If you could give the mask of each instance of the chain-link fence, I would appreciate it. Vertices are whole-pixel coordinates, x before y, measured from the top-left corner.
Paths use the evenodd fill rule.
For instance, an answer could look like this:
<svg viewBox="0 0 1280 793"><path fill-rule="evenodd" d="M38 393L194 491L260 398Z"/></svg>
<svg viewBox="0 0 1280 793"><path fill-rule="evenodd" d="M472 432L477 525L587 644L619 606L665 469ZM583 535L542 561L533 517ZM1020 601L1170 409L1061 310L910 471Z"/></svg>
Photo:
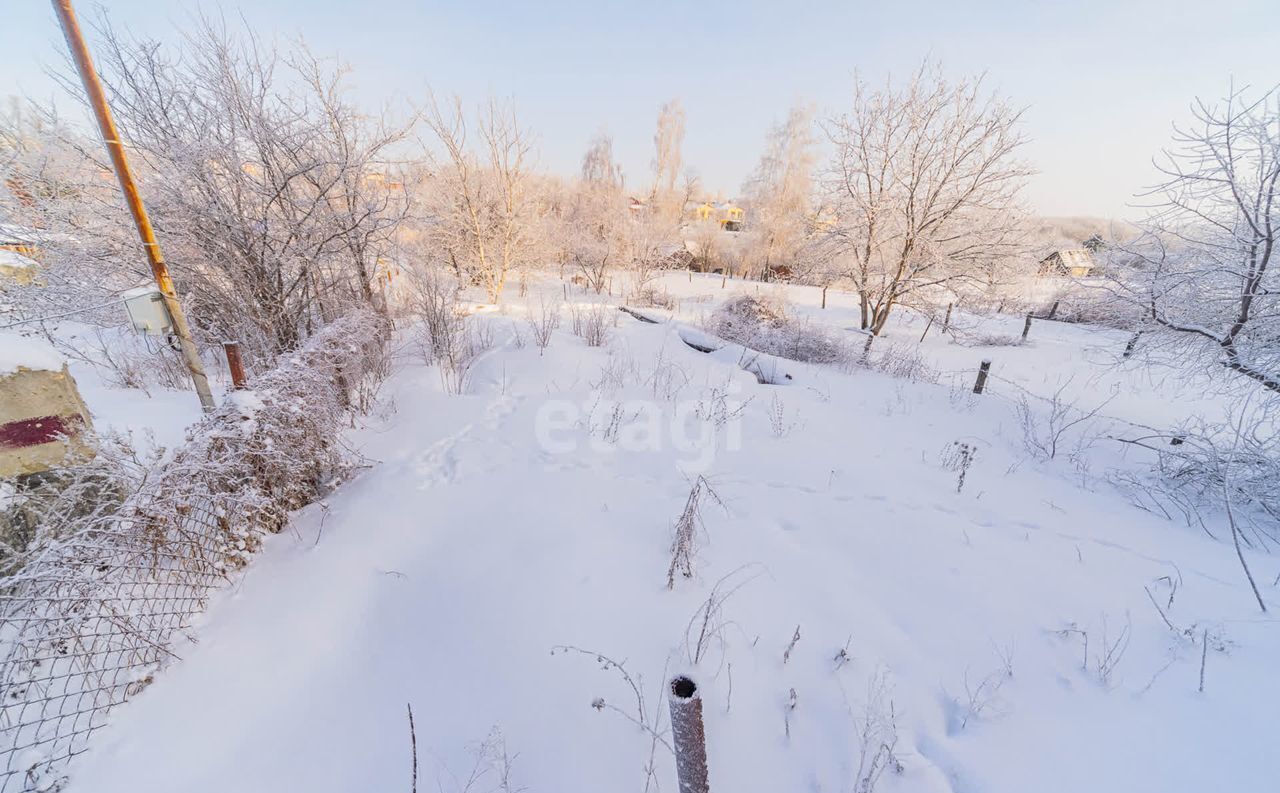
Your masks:
<svg viewBox="0 0 1280 793"><path fill-rule="evenodd" d="M69 760L88 749L91 735L105 724L109 709L145 687L173 654L171 649L213 592L250 558L265 534L281 530L290 512L320 498L350 471L355 456L340 443L352 413L367 410L387 367L383 325L373 316L358 313L330 325L251 383L252 389L231 394L221 407L192 430L185 444L161 465L138 460L125 443L105 441L95 462L24 482L10 497L0 549L0 793L59 790L65 783Z"/></svg>

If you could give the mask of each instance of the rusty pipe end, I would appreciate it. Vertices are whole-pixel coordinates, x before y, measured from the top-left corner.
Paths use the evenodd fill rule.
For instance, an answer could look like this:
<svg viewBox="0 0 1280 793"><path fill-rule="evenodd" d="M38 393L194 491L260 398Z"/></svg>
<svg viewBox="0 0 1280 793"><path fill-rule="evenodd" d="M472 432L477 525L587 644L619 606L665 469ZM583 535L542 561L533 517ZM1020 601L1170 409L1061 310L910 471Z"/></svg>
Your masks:
<svg viewBox="0 0 1280 793"><path fill-rule="evenodd" d="M676 676L670 681L671 695L678 700L690 700L697 696L698 688L696 682L686 676Z"/></svg>

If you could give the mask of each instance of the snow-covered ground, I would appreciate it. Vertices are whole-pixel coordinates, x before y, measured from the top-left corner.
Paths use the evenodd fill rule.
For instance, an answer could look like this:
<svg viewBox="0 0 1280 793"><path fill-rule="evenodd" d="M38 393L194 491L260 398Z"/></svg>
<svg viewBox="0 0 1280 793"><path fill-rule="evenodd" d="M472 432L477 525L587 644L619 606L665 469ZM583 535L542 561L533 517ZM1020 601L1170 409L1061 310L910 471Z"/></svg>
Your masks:
<svg viewBox="0 0 1280 793"><path fill-rule="evenodd" d="M732 362L686 347L672 324L645 324L620 313L606 348L589 348L564 325L540 354L514 295L506 313L487 315L497 346L477 363L466 395L445 394L436 371L416 363L407 344L386 393L397 411L352 436L374 464L328 499L305 510L213 604L176 661L112 719L70 771L77 793L411 790L410 705L415 719L420 790L463 791L475 768L483 775L469 790L644 791L651 755L661 790L676 790L672 755L627 718L665 718L664 681L677 671L693 673L703 692L713 790L853 792L880 745L892 744L894 758L875 790L968 793L1268 790L1280 776L1274 737L1280 691L1280 630L1254 604L1230 545L1136 509L1099 474L1129 464L1118 446L1099 441L1075 460L1036 461L1025 449L1012 383L1046 397L1069 379L1074 397L1105 400L1119 383L1109 416L1160 425L1216 406L1172 377L1102 366L1124 347L1124 335L1037 322L1029 347L962 348L934 333L921 347L936 369L957 373L937 385L792 363L789 385L762 385ZM704 497L691 577L666 587L674 525L700 475L719 498ZM691 320L743 285L681 274L665 279ZM792 288L797 310L837 327L856 326L850 297L832 292L824 312L816 290ZM994 360L992 393L976 398L968 390L980 359ZM1269 598L1280 566L1274 556L1250 557ZM924 320L906 318L886 339L919 339ZM956 441L977 453L958 491ZM620 663L641 689L644 714L619 670L598 662L597 653ZM505 789L497 769L500 745L513 758ZM700 609L719 592L704 642ZM1020 334L1021 319L991 320L1001 333Z"/></svg>

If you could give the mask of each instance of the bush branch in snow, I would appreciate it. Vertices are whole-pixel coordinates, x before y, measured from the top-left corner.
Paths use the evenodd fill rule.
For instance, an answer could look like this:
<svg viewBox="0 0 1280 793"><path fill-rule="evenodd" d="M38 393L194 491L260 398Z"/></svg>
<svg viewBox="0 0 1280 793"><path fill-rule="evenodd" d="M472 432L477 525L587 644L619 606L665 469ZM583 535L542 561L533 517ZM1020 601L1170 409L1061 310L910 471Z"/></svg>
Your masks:
<svg viewBox="0 0 1280 793"><path fill-rule="evenodd" d="M890 770L897 774L903 773L904 767L896 753L898 739L895 708L889 687L887 672L879 668L868 681L866 697L858 713L851 704L850 713L854 720L854 731L857 742L855 749L858 761L854 782L853 793L873 793L885 771Z"/></svg>
<svg viewBox="0 0 1280 793"><path fill-rule="evenodd" d="M1048 398L1036 399L1035 404L1026 392L1021 393L1016 406L1023 435L1023 443L1028 452L1043 461L1055 459L1062 446L1064 440L1072 430L1090 422L1118 396L1118 390L1114 390L1108 398L1092 408L1084 409L1080 408L1077 401L1069 400L1065 395L1072 385L1072 378L1068 378ZM1042 411L1035 409L1042 402L1046 408Z"/></svg>
<svg viewBox="0 0 1280 793"><path fill-rule="evenodd" d="M644 695L644 681L641 675L632 676L623 664L600 653L569 645L559 645L552 648L552 655L560 653L574 653L593 658L603 671L616 671L627 685L635 699L635 713L631 713L600 697L593 699L590 706L599 711L609 710L616 713L637 727L650 738L649 756L645 770L645 792L657 787L656 751L659 744L675 755L675 750L669 738L670 729L663 726L663 709L661 703L667 689L665 667L663 671L663 685L659 688L655 706L651 709L646 706Z"/></svg>

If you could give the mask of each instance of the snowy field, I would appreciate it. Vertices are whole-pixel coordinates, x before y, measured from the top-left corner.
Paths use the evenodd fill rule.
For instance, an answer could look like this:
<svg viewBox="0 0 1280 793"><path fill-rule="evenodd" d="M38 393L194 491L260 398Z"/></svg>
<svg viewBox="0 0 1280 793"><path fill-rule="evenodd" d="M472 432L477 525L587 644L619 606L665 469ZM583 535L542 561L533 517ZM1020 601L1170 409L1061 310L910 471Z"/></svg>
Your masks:
<svg viewBox="0 0 1280 793"><path fill-rule="evenodd" d="M119 710L71 770L75 793L411 790L412 756L407 707L414 711L419 791L676 791L673 759L666 748L664 680L688 671L703 691L712 790L857 792L888 791L975 793L1273 790L1280 771L1274 747L1280 631L1254 604L1230 544L1135 508L1104 474L1140 463L1105 438L1045 461L1028 452L1016 403L1023 389L1043 398L1061 393L1115 422L1160 426L1220 409L1186 373L1116 366L1126 335L1038 321L1025 347L957 346L934 329L919 348L940 382L914 382L868 371L785 363L790 383L764 386L730 359L691 350L672 323L648 324L611 310L608 344L591 349L563 323L544 353L533 343L524 317L539 301L512 296L505 311L485 314L495 347L476 362L464 395L449 395L406 338L386 394L396 411L351 435L371 466L324 502L303 510L205 614L196 637L144 692ZM724 298L756 286L679 273L663 283L680 301L677 319L695 324ZM856 307L847 294L788 288L794 311L837 329L856 327ZM705 476L690 576L667 588L675 523ZM1017 337L1022 319L956 316L957 325ZM917 343L926 320L905 313L879 343ZM1250 560L1270 599L1280 566L1270 555ZM973 396L972 380L981 359L994 361L988 395ZM196 400L175 393L174 423ZM89 388L90 408L111 413ZM655 725L659 741L634 721Z"/></svg>

